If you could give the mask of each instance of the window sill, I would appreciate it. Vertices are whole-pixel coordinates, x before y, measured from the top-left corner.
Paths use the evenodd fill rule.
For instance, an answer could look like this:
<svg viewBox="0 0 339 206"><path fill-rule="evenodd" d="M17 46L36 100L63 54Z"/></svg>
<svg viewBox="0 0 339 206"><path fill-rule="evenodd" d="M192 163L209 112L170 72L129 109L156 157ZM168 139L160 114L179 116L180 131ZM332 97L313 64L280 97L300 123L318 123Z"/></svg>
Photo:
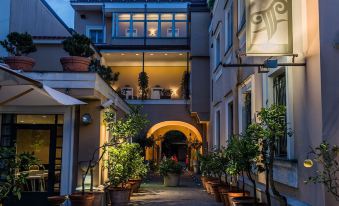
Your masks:
<svg viewBox="0 0 339 206"><path fill-rule="evenodd" d="M293 159L279 158L275 158L273 169L274 171L274 180L280 183L294 188L298 188L298 164L297 160Z"/></svg>

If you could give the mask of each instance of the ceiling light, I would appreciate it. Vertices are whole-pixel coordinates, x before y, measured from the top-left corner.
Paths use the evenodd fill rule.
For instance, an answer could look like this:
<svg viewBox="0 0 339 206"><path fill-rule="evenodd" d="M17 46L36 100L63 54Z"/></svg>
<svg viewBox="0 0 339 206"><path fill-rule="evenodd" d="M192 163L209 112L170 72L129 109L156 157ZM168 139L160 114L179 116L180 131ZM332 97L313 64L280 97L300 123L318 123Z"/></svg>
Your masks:
<svg viewBox="0 0 339 206"><path fill-rule="evenodd" d="M136 52L136 56L139 56L141 54L137 53Z"/></svg>
<svg viewBox="0 0 339 206"><path fill-rule="evenodd" d="M163 55L167 56L169 54L166 53Z"/></svg>
<svg viewBox="0 0 339 206"><path fill-rule="evenodd" d="M123 56L126 54L122 53L120 54Z"/></svg>
<svg viewBox="0 0 339 206"><path fill-rule="evenodd" d="M41 117L46 118L48 117L44 115Z"/></svg>
<svg viewBox="0 0 339 206"><path fill-rule="evenodd" d="M155 54L151 53L148 55L152 56Z"/></svg>
<svg viewBox="0 0 339 206"><path fill-rule="evenodd" d="M184 54L180 53L178 54L181 56Z"/></svg>

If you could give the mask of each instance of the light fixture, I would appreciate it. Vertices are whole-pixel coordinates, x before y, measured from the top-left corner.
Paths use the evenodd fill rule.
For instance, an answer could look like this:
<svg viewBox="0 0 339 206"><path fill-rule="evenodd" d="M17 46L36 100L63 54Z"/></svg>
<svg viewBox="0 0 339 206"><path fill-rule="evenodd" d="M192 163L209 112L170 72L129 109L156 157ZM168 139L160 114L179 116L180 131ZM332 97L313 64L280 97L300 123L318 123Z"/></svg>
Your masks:
<svg viewBox="0 0 339 206"><path fill-rule="evenodd" d="M47 116L45 115L41 116L44 118L47 118Z"/></svg>
<svg viewBox="0 0 339 206"><path fill-rule="evenodd" d="M166 53L163 55L167 56L169 54Z"/></svg>
<svg viewBox="0 0 339 206"><path fill-rule="evenodd" d="M304 167L307 168L311 168L313 165L313 161L311 159L308 159L304 160Z"/></svg>
<svg viewBox="0 0 339 206"><path fill-rule="evenodd" d="M152 56L155 54L151 53L148 55Z"/></svg>
<svg viewBox="0 0 339 206"><path fill-rule="evenodd" d="M178 54L181 56L184 54L180 53Z"/></svg>
<svg viewBox="0 0 339 206"><path fill-rule="evenodd" d="M139 56L141 54L137 53L136 52L136 56Z"/></svg>
<svg viewBox="0 0 339 206"><path fill-rule="evenodd" d="M124 54L126 53L121 53L122 56L126 55Z"/></svg>
<svg viewBox="0 0 339 206"><path fill-rule="evenodd" d="M84 125L88 125L92 123L92 118L90 114L88 113L84 113L86 114L82 115L81 120Z"/></svg>

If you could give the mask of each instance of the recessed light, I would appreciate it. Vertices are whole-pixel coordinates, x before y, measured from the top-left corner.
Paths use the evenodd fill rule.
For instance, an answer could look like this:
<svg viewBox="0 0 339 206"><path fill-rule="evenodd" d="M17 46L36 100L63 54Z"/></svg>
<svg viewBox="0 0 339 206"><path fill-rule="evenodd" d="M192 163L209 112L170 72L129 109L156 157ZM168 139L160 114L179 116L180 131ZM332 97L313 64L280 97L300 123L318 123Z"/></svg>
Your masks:
<svg viewBox="0 0 339 206"><path fill-rule="evenodd" d="M151 53L148 55L152 56L155 54Z"/></svg>
<svg viewBox="0 0 339 206"><path fill-rule="evenodd" d="M123 56L126 54L122 53L120 54Z"/></svg>
<svg viewBox="0 0 339 206"><path fill-rule="evenodd" d="M180 53L178 54L181 56L184 54Z"/></svg>
<svg viewBox="0 0 339 206"><path fill-rule="evenodd" d="M166 53L163 55L167 56L169 54Z"/></svg>
<svg viewBox="0 0 339 206"><path fill-rule="evenodd" d="M48 117L44 115L41 117L46 118Z"/></svg>
<svg viewBox="0 0 339 206"><path fill-rule="evenodd" d="M137 53L136 52L136 56L139 56L141 54Z"/></svg>
<svg viewBox="0 0 339 206"><path fill-rule="evenodd" d="M24 123L23 119L22 121L21 119L20 123Z"/></svg>

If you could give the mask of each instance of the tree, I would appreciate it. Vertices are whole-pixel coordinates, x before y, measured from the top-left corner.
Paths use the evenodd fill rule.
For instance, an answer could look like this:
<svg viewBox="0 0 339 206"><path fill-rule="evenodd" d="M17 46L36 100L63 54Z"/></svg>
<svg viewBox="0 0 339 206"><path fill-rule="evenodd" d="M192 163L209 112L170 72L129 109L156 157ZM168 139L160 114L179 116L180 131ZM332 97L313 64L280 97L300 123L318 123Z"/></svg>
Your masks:
<svg viewBox="0 0 339 206"><path fill-rule="evenodd" d="M335 197L338 202L339 200L339 182L338 178L339 174L339 164L338 160L339 156L339 149L338 145L330 146L329 142L323 141L320 145L311 151L310 154L315 155L314 159L317 163L321 165L322 169L321 170L317 170L315 175L308 178L305 183L323 184L329 193L330 193ZM304 165L307 167L313 167L313 161L308 159L309 160L305 160Z"/></svg>

